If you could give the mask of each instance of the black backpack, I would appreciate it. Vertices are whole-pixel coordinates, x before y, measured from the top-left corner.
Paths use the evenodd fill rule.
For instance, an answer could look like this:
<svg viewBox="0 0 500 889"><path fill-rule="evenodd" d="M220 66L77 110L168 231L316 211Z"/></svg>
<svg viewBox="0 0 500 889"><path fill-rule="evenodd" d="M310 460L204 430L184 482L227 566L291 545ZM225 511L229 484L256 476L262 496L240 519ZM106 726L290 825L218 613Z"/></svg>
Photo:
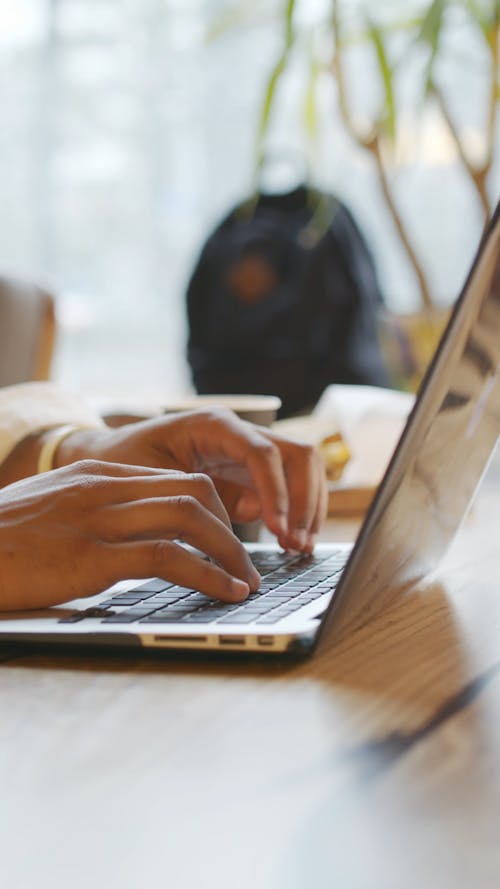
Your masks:
<svg viewBox="0 0 500 889"><path fill-rule="evenodd" d="M336 198L302 186L287 194L263 194L234 208L209 237L198 260L188 286L187 305L189 331L188 356L194 384L199 394L276 394L282 399L281 417L310 409L330 382L390 385L377 340L377 313L383 305L371 254L348 208Z"/></svg>

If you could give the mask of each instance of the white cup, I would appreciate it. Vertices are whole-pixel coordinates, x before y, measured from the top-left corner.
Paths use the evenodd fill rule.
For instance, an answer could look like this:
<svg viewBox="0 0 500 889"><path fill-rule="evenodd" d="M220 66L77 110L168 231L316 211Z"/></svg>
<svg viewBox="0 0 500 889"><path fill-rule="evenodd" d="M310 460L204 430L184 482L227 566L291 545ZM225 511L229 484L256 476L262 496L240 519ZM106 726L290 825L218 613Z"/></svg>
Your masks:
<svg viewBox="0 0 500 889"><path fill-rule="evenodd" d="M208 407L223 407L232 409L240 418L262 426L270 426L274 421L281 406L281 400L278 396L268 395L255 395L245 394L241 395L227 394L213 394L208 395L195 395L176 400L164 407L165 412L173 412L197 409Z"/></svg>

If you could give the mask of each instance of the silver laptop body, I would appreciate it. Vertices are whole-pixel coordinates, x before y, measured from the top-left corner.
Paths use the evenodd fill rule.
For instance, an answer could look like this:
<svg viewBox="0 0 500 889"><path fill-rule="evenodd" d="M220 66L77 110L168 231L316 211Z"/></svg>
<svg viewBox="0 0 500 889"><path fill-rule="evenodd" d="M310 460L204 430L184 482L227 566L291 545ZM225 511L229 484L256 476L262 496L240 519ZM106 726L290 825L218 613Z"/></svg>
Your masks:
<svg viewBox="0 0 500 889"><path fill-rule="evenodd" d="M318 546L312 559L280 552L277 546L259 544L247 545L263 577L262 589L239 606L209 600L196 591L174 586L157 578L123 582L97 596L41 611L0 614L0 641L75 646L308 653L320 642L330 644L334 634L366 622L404 590L435 568L463 520L500 436L500 204L480 245L472 269L417 396L416 402L354 545L330 543Z"/></svg>

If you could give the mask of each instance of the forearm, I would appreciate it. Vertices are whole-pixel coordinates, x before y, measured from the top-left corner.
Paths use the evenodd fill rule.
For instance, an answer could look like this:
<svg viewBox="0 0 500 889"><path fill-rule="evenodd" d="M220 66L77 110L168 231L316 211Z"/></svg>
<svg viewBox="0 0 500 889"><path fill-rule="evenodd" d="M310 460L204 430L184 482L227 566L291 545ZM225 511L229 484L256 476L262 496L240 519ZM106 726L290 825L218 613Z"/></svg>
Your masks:
<svg viewBox="0 0 500 889"><path fill-rule="evenodd" d="M36 473L41 449L54 430L68 424L80 427L106 428L98 416L78 398L50 383L31 383L0 389L0 487Z"/></svg>
<svg viewBox="0 0 500 889"><path fill-rule="evenodd" d="M0 466L0 488L32 475L36 474L39 454L47 434L47 432L26 437L14 448Z"/></svg>
<svg viewBox="0 0 500 889"><path fill-rule="evenodd" d="M78 429L61 441L55 451L53 459L53 468L59 468L79 461L85 459L106 459L106 456L101 454L102 446L109 438L112 434L112 430L108 426L104 426L98 429ZM111 459L110 462L120 462L116 461Z"/></svg>
<svg viewBox="0 0 500 889"><path fill-rule="evenodd" d="M58 434L59 429L57 427L34 435L28 436L19 443L0 466L0 488L20 480L37 474L40 470L39 466L40 456L45 444L50 441L53 436ZM87 458L100 459L99 446L105 442L111 431L106 426L93 429L76 429L66 436L57 444L48 468L59 468Z"/></svg>

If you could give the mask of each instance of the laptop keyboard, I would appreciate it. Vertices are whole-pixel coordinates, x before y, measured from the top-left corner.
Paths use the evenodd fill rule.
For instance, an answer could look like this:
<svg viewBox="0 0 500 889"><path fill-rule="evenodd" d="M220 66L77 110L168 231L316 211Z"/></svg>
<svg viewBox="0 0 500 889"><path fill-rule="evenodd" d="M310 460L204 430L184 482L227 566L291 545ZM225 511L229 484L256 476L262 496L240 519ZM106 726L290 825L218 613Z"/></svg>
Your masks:
<svg viewBox="0 0 500 889"><path fill-rule="evenodd" d="M174 623L195 624L213 622L221 625L254 623L271 625L288 616L305 605L322 598L327 602L336 586L348 556L346 550L339 550L307 557L284 552L257 551L252 554L252 560L262 577L260 588L242 603L226 603L214 600L190 588L178 586L160 579L154 579L129 590L118 593L94 607L61 619L60 623L74 623L87 617L100 618L103 624L128 624L136 622L147 625Z"/></svg>

